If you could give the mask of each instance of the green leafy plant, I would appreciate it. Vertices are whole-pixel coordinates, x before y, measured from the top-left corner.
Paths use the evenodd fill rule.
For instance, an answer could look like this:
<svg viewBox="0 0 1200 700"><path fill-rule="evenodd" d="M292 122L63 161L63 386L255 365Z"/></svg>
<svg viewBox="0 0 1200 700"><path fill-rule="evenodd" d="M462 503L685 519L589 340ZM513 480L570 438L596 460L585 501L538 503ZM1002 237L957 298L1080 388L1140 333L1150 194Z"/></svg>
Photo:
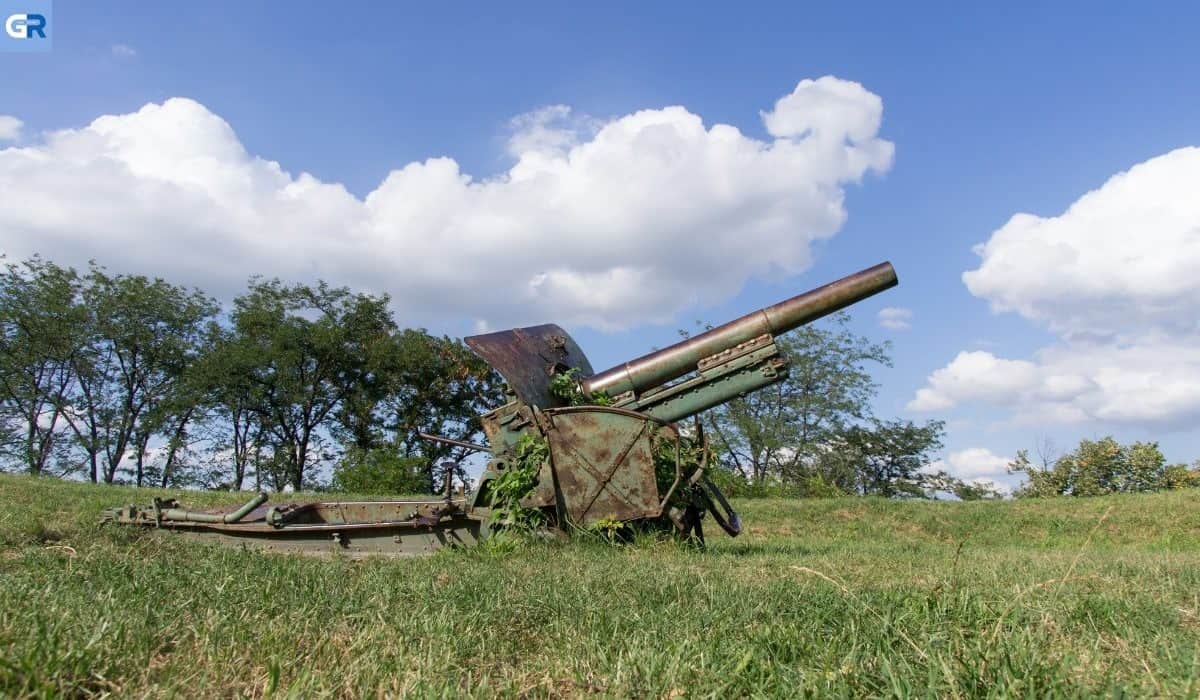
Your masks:
<svg viewBox="0 0 1200 700"><path fill-rule="evenodd" d="M617 542L622 540L625 536L629 534L629 526L626 522L610 517L601 519L593 523L588 527L588 531L599 535L609 542Z"/></svg>
<svg viewBox="0 0 1200 700"><path fill-rule="evenodd" d="M537 484L537 476L542 464L549 459L549 447L545 439L532 433L525 433L518 440L513 450L513 457L507 468L489 482L489 503L491 510L489 525L493 528L513 532L530 533L545 522L545 515L540 509L523 507L519 501L530 493Z"/></svg>
<svg viewBox="0 0 1200 700"><path fill-rule="evenodd" d="M426 476L428 459L420 457L402 457L395 450L383 448L375 449L365 449L350 447L334 468L331 486L332 490L361 494L420 494L428 491L428 480Z"/></svg>
<svg viewBox="0 0 1200 700"><path fill-rule="evenodd" d="M556 373L551 379L549 386L551 394L566 401L572 406L586 405L607 406L612 405L613 401L610 395L602 391L595 392L589 397L581 390L578 378L579 371L576 367L565 371Z"/></svg>
<svg viewBox="0 0 1200 700"><path fill-rule="evenodd" d="M660 496L664 495L671 489L676 477L676 450L678 445L679 481L676 485L665 507L686 507L688 500L686 487L688 479L705 464L704 454L705 446L700 441L680 435L677 440L660 434L654 442L654 459L656 480Z"/></svg>
<svg viewBox="0 0 1200 700"><path fill-rule="evenodd" d="M1042 456L1040 465L1031 460L1027 450L1018 451L1016 459L1007 466L1010 473L1024 473L1029 481L1014 494L1018 497L1097 496L1115 493L1146 492L1200 486L1200 463L1190 470L1185 464L1168 464L1157 443L1137 442L1125 445L1108 436L1097 440L1082 440L1075 450L1054 458Z"/></svg>

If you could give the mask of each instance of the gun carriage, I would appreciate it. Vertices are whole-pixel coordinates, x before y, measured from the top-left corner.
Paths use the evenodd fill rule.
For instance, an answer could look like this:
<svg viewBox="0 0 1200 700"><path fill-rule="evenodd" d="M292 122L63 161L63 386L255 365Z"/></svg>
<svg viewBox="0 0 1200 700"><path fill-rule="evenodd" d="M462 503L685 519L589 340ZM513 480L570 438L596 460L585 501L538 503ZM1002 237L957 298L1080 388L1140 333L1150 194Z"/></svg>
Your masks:
<svg viewBox="0 0 1200 700"><path fill-rule="evenodd" d="M507 381L510 401L480 416L486 446L422 434L424 438L484 452L490 457L473 491L455 494L448 477L442 499L423 500L306 502L269 505L264 492L234 511L214 513L183 509L173 500L157 499L149 506L127 506L106 511L106 521L181 531L229 543L241 543L283 551L406 554L429 552L445 546L472 545L494 530L492 486L521 459L524 444L533 439L544 445L531 488L520 500L520 507L538 511L548 531L616 525L659 527L703 541L703 520L707 514L731 537L741 532L740 519L706 473L708 450L698 423L690 435L679 423L710 408L784 380L789 369L775 341L778 336L897 285L894 267L885 262L751 313L683 341L596 373L581 349L566 331L553 323L467 337L464 342Z"/></svg>

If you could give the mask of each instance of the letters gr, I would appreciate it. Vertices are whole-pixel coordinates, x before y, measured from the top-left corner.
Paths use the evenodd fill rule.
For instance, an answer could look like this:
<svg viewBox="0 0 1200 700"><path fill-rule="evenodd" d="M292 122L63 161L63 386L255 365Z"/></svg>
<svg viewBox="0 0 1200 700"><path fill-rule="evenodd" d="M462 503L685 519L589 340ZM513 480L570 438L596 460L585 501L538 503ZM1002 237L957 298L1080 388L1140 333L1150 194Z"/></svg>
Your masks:
<svg viewBox="0 0 1200 700"><path fill-rule="evenodd" d="M46 39L45 31L46 19L43 15L18 13L9 16L5 21L5 30L9 37L16 39L30 39L36 37Z"/></svg>

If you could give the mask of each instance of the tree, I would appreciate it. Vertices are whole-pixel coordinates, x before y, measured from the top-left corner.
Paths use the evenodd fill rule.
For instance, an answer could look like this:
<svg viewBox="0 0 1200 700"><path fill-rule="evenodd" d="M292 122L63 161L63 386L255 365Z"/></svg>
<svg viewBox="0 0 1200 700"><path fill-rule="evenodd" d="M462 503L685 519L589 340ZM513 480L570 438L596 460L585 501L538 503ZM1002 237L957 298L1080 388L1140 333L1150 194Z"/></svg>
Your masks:
<svg viewBox="0 0 1200 700"><path fill-rule="evenodd" d="M261 397L254 375L258 355L244 337L216 323L211 323L206 332L205 351L193 366L191 383L197 399L197 412L202 414L209 433L210 481L224 485L233 490L241 490L249 470L253 467L257 487L261 487L261 462L265 431ZM164 472L164 485L168 475Z"/></svg>
<svg viewBox="0 0 1200 700"><path fill-rule="evenodd" d="M849 330L850 315L838 312L822 324L804 326L775 340L789 364L789 374L782 382L710 410L703 419L714 439L722 465L739 473L753 485L782 484L801 495L827 495L833 492L890 495L922 495L920 470L939 447L944 424L936 420L920 425L911 422L879 421L872 416L871 403L878 388L869 371L872 365L891 366L888 343L876 343Z"/></svg>
<svg viewBox="0 0 1200 700"><path fill-rule="evenodd" d="M52 455L63 448L60 438L65 425L63 413L67 395L75 381L75 357L81 340L80 333L85 316L79 301L80 281L75 271L35 257L20 264L8 263L0 274L0 419L6 440L4 446L29 474L41 474L49 468Z"/></svg>
<svg viewBox="0 0 1200 700"><path fill-rule="evenodd" d="M872 420L870 424L850 427L843 436L846 451L855 458L857 465L856 491L863 495L877 495L887 497L925 497L925 476L920 470L931 461L933 456L942 446L941 439L945 425L940 421L930 421L921 426L909 421L886 421Z"/></svg>
<svg viewBox="0 0 1200 700"><path fill-rule="evenodd" d="M363 494L375 494L398 495L429 492L427 459L419 457L403 457L389 449L362 449L352 446L342 456L333 473L332 488L341 491Z"/></svg>
<svg viewBox="0 0 1200 700"><path fill-rule="evenodd" d="M184 369L163 399L151 408L147 421L148 425L157 426L161 438L165 440L159 455L151 465L138 464L137 473L146 472L146 478L155 477L162 489L174 484L204 483L203 476L187 468L186 459L191 456L197 427L202 434L208 414L212 409L209 378L205 371L204 360L211 351L211 332L218 325L211 321L198 347L198 353Z"/></svg>
<svg viewBox="0 0 1200 700"><path fill-rule="evenodd" d="M789 375L783 382L714 408L706 414L705 421L715 438L725 464L755 483L770 478L797 481L805 477L812 461L823 456L828 445L850 425L870 418L870 403L878 388L868 369L873 364L891 366L888 343L875 343L849 330L850 315L838 312L822 324L803 326L775 340L789 364Z"/></svg>
<svg viewBox="0 0 1200 700"><path fill-rule="evenodd" d="M1109 435L1099 440L1082 440L1076 449L1059 457L1051 463L1044 460L1040 466L1031 461L1027 450L1021 450L1007 468L1010 473L1024 473L1029 480L1014 494L1019 497L1092 496L1114 493L1144 492L1188 487L1200 485L1200 463L1192 470L1182 464L1168 465L1156 443L1136 442L1130 445L1122 445Z"/></svg>
<svg viewBox="0 0 1200 700"><path fill-rule="evenodd" d="M417 433L426 432L466 441L478 441L483 429L477 416L503 402L503 380L483 361L458 340L432 336L422 329L405 329L392 335L390 344L380 344L368 359L369 371L344 401L339 411L335 432L347 452L337 470L353 468L362 471L364 465L400 464L405 472L415 469L424 475L419 491L436 491L441 489L444 477L439 470L446 461L456 463L466 455L466 450L424 440ZM349 483L346 478L334 479L338 485ZM460 468L457 478L467 476ZM363 490L361 484L352 490Z"/></svg>
<svg viewBox="0 0 1200 700"><path fill-rule="evenodd" d="M1004 498L1004 493L989 483L974 483L964 482L960 480L954 486L952 493L960 500L965 501L988 500L996 500Z"/></svg>
<svg viewBox="0 0 1200 700"><path fill-rule="evenodd" d="M337 412L349 398L371 380L373 354L389 342L395 327L387 308L388 297L351 293L347 288L332 288L322 281L315 286L285 285L278 280L264 281L252 281L249 292L235 299L232 317L234 361L246 369L258 421L272 449L274 472L297 490L302 489L315 449L322 444Z"/></svg>
<svg viewBox="0 0 1200 700"><path fill-rule="evenodd" d="M93 263L83 285L82 300L87 313L82 342L74 356L75 386L64 413L89 461L89 475L94 482L100 475L106 483L112 483L126 456L135 458L135 483L142 485L144 460L149 441L160 428L166 413L158 409L181 384L185 370L198 353L205 322L217 312L216 303L200 291L172 285L162 280L130 275L111 276Z"/></svg>
<svg viewBox="0 0 1200 700"><path fill-rule="evenodd" d="M1191 468L1182 463L1170 465L1164 469L1160 483L1163 490L1170 490L1186 488L1200 488L1200 461L1196 461Z"/></svg>
<svg viewBox="0 0 1200 700"><path fill-rule="evenodd" d="M962 501L995 500L1004 498L1004 493L995 487L994 483L986 481L967 482L957 478L942 469L932 473L926 472L921 475L920 480L926 496L935 499L941 494L950 494Z"/></svg>
<svg viewBox="0 0 1200 700"><path fill-rule="evenodd" d="M483 433L478 416L504 402L505 384L489 365L468 349L461 341L430 336L424 330L406 330L395 337L394 350L396 362L381 406L387 415L385 425L391 434L393 448L406 457L420 457L425 461L429 492L440 491L444 476L438 470L444 462L458 463L467 453L464 449L420 439L418 432L426 432L464 441L477 441ZM466 478L461 468L456 478Z"/></svg>

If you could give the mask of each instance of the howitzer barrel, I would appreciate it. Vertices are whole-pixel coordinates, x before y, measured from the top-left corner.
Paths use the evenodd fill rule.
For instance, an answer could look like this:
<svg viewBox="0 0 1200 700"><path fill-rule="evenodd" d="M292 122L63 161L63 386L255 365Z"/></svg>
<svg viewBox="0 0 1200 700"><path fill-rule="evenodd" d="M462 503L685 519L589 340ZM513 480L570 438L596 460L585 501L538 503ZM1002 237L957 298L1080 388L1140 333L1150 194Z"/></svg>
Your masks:
<svg viewBox="0 0 1200 700"><path fill-rule="evenodd" d="M602 391L614 396L630 391L640 392L685 375L696 369L700 360L765 334L778 336L897 285L898 279L892 264L884 262L833 282L754 312L676 344L595 374L582 380L582 390L588 395Z"/></svg>

